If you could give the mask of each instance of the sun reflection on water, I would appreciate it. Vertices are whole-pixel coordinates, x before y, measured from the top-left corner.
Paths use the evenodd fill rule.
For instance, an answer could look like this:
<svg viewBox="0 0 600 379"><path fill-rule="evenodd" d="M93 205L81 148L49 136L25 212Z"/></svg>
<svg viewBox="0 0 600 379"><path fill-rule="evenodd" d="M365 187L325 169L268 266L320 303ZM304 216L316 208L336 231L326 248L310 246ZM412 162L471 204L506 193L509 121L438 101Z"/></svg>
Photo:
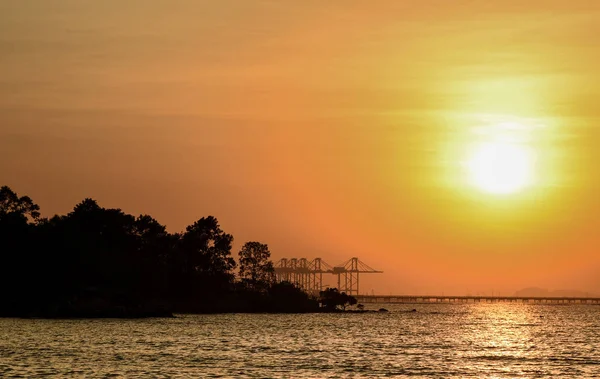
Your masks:
<svg viewBox="0 0 600 379"><path fill-rule="evenodd" d="M390 313L273 315L265 314L206 315L181 315L175 319L119 320L37 320L0 319L0 376L38 377L42 375L57 376L194 377L355 378L403 377L452 378L514 378L595 377L600 366L600 326L597 307L582 305L560 306L506 303L478 304L385 304ZM372 304L377 310L383 304Z"/></svg>

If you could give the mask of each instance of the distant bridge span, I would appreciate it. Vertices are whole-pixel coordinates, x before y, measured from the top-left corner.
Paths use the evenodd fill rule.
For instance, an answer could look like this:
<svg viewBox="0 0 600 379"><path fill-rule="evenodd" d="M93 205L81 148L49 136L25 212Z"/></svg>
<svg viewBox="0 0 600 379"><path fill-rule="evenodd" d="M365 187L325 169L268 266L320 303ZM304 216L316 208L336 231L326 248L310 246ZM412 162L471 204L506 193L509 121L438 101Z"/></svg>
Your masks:
<svg viewBox="0 0 600 379"><path fill-rule="evenodd" d="M388 295L384 296L376 295L354 295L359 303L365 304L370 303L427 304L446 303L496 303L501 302L533 304L600 304L600 298L582 297L523 297L501 296L426 296L404 295Z"/></svg>
<svg viewBox="0 0 600 379"><path fill-rule="evenodd" d="M276 280L280 282L286 281L292 283L310 293L315 294L324 289L323 280L323 274L337 275L337 287L340 291L356 297L358 302L363 304L374 303L423 304L450 303L496 303L500 302L509 303L542 304L595 304L600 305L600 298L584 297L525 297L503 296L448 296L428 295L424 296L410 295L360 295L359 288L359 275L383 273L370 267L355 257L337 266L331 266L320 258L311 259L301 258L281 259L274 264Z"/></svg>

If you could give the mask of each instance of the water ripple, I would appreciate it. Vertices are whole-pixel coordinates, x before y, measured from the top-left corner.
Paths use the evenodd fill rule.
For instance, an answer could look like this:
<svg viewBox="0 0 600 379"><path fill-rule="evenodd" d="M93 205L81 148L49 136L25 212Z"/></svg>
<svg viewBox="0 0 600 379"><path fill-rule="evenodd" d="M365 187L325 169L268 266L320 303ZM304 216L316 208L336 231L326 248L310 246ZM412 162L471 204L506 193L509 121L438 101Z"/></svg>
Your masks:
<svg viewBox="0 0 600 379"><path fill-rule="evenodd" d="M418 306L418 313L409 312L402 306L390 307L390 314L224 315L184 315L174 319L121 320L38 320L0 319L0 377L74 376L81 377L148 377L183 378L187 377L234 378L327 378L432 377L455 378L475 377L566 378L594 377L600 373L600 320L598 307L506 304L433 304Z"/></svg>

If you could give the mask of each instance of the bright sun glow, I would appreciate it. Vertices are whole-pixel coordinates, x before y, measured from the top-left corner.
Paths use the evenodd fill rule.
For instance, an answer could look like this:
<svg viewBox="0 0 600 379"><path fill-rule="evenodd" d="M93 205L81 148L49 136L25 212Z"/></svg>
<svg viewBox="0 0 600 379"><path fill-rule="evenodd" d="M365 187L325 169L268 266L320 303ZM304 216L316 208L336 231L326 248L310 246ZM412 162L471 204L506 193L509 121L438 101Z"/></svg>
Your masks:
<svg viewBox="0 0 600 379"><path fill-rule="evenodd" d="M533 181L533 159L531 151L526 147L516 144L504 142L489 142L480 144L473 152L467 163L468 171L470 179L473 185L484 191L495 194L508 194L517 192L528 186Z"/></svg>

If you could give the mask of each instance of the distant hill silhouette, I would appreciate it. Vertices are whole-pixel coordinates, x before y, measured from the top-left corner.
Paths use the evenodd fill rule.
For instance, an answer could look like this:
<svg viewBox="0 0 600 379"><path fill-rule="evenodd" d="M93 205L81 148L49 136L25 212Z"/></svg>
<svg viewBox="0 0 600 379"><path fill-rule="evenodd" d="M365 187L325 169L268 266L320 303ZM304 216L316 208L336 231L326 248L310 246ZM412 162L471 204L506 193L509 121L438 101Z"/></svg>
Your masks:
<svg viewBox="0 0 600 379"><path fill-rule="evenodd" d="M550 290L542 288L534 287L528 287L515 292L514 296L517 297L598 297L598 295L593 293L586 292L578 290Z"/></svg>

